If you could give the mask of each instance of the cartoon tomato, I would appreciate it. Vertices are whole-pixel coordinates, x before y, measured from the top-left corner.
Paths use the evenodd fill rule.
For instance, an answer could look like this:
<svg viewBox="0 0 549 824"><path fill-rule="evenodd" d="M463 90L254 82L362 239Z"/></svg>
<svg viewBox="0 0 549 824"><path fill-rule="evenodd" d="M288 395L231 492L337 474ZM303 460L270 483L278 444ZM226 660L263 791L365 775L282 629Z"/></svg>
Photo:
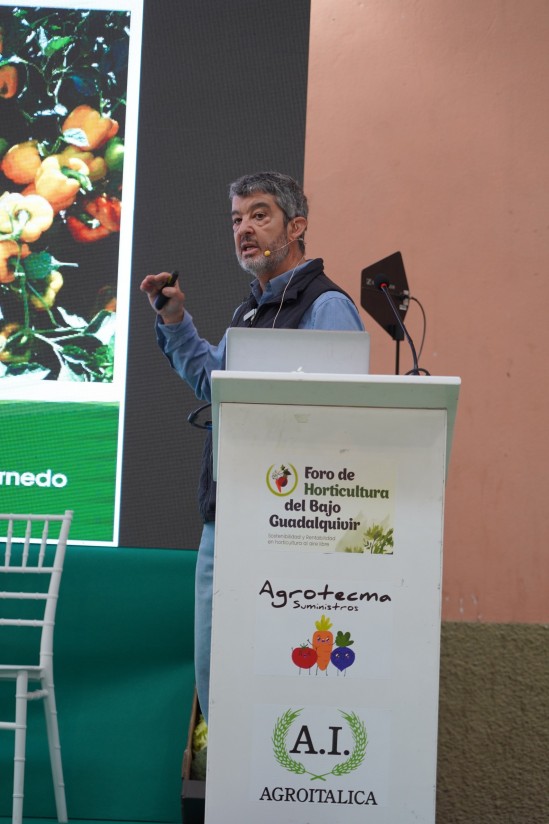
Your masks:
<svg viewBox="0 0 549 824"><path fill-rule="evenodd" d="M292 652L292 662L301 669L311 669L317 661L317 652L306 644L304 644L299 647L296 647Z"/></svg>

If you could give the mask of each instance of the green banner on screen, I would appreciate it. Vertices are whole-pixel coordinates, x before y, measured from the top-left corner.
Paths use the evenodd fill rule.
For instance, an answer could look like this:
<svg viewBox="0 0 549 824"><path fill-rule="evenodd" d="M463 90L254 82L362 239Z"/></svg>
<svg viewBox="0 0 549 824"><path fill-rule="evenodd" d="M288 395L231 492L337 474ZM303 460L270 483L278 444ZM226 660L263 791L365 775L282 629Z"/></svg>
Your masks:
<svg viewBox="0 0 549 824"><path fill-rule="evenodd" d="M18 513L59 513L67 509L75 510L70 541L81 543L94 542L113 543L115 534L117 446L118 442L119 403L68 403L13 401L0 402L0 511Z"/></svg>

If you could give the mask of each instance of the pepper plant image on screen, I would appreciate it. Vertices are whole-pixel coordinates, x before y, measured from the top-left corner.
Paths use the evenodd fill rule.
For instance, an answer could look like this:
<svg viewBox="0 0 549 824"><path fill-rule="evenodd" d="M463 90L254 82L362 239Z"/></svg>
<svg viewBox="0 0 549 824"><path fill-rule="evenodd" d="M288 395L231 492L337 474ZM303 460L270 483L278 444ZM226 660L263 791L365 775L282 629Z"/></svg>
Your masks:
<svg viewBox="0 0 549 824"><path fill-rule="evenodd" d="M0 378L25 375L40 380L110 382L113 378L116 296L121 210L128 52L129 12L11 7L0 7L0 279Z"/></svg>
<svg viewBox="0 0 549 824"><path fill-rule="evenodd" d="M112 544L117 541L126 362L132 223L124 224L123 209L132 217L139 67L141 0L127 0L111 10L92 0L86 9L64 0L54 0L55 8L5 4L0 0L0 414L5 425L0 432L0 495L4 511L52 512L74 509L72 541Z"/></svg>

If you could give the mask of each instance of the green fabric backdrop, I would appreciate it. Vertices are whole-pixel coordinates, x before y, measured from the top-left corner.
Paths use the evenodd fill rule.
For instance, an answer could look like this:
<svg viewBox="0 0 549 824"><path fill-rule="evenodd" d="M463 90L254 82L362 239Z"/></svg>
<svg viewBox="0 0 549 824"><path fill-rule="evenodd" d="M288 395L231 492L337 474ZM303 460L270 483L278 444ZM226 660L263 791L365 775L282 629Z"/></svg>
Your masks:
<svg viewBox="0 0 549 824"><path fill-rule="evenodd" d="M69 546L57 614L55 641L55 677L69 819L181 822L181 763L187 732L194 686L193 657L193 628L195 551L182 550L110 549ZM24 818L56 818L42 702L29 703ZM13 732L0 732L0 817L10 818L13 766ZM2 684L0 694L1 718L12 712L13 685ZM0 644L3 662L9 661L13 641L5 630Z"/></svg>

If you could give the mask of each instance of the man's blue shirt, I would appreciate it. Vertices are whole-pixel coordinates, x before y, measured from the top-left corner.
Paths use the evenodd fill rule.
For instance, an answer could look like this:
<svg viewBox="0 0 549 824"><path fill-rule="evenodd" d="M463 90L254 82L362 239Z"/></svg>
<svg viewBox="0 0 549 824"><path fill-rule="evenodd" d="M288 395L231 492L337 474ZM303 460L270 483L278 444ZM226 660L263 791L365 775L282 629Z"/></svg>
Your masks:
<svg viewBox="0 0 549 824"><path fill-rule="evenodd" d="M156 326L159 345L175 370L191 387L199 400L211 401L211 387L210 378L212 370L221 370L225 368L226 332L218 345L213 345L199 336L191 315L185 310L184 318L179 324L165 324L158 320ZM353 302L343 293L335 291L327 291L320 295L304 313L297 328L306 329L364 331L364 325ZM271 298L279 296L282 301L284 290L293 274L299 271L301 267L295 269L269 280L263 292L257 278L252 282L251 289L259 306Z"/></svg>

